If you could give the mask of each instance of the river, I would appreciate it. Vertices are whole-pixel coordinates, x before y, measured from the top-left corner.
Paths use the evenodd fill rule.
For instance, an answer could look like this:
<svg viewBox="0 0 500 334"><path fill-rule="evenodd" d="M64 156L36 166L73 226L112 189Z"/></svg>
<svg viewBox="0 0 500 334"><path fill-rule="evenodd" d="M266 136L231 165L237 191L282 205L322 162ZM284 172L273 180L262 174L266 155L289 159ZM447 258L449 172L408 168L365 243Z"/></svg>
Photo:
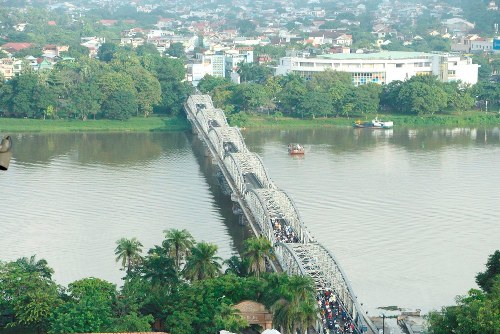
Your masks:
<svg viewBox="0 0 500 334"><path fill-rule="evenodd" d="M345 128L245 131L244 135L249 149L260 154L273 181L291 195L312 235L334 252L347 274L359 299L372 315L378 315L376 307L394 305L426 311L453 303L454 297L475 286L474 275L483 269L488 255L499 248L500 222L500 132L499 128L479 129L368 130ZM14 134L14 157L8 172L0 173L0 189L3 195L0 217L0 258L5 261L36 254L38 258L45 258L54 269L57 282L63 285L86 276L95 276L120 284L123 274L115 260L114 251L116 239L138 237L146 250L162 241L164 230L169 228L188 229L198 241L204 240L219 245L219 256L227 258L238 251L249 232L238 224L228 199L219 188L209 159L203 156L200 143L189 133L173 132L169 133L116 133ZM302 158L288 156L286 149L288 142L299 142L305 146L307 154Z"/></svg>

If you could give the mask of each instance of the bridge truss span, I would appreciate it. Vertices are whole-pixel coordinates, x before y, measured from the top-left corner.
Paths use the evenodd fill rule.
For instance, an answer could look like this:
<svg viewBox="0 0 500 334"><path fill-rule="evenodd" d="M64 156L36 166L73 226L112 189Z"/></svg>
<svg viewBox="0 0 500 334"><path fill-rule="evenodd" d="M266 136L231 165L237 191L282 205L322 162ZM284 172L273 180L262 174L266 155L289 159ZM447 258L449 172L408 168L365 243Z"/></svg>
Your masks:
<svg viewBox="0 0 500 334"><path fill-rule="evenodd" d="M238 152L246 153L248 150L245 143L242 135L238 128L234 127L211 127L208 131L208 136L210 140L214 145L221 159L223 159L226 154L233 151Z"/></svg>
<svg viewBox="0 0 500 334"><path fill-rule="evenodd" d="M292 228L295 235L300 243L307 243L313 240L300 219L299 214L289 196L284 191L277 189L261 189L251 189L245 196L249 203L249 207L255 215L262 226L270 226L271 230L273 230L272 222L284 223ZM273 243L277 241L273 234L270 239Z"/></svg>
<svg viewBox="0 0 500 334"><path fill-rule="evenodd" d="M276 244L275 251L277 257L279 258L284 270L290 274L296 274L305 275L311 277L315 283L318 291L328 290L332 291L336 294L341 305L355 325L358 332L363 328L365 323L372 331L376 332L375 327L369 318L364 317L363 311L343 270L334 256L332 252L325 248L321 243L315 242L306 244L292 243L294 244L280 243Z"/></svg>
<svg viewBox="0 0 500 334"><path fill-rule="evenodd" d="M192 125L193 130L204 143L208 153L212 156L213 162L217 164L228 184L231 192L231 199L239 204L242 212L255 234L266 237L272 244L278 262L282 269L291 274L310 276L315 283L318 291L327 289L333 292L355 326L355 333L363 333L366 324L373 333L378 332L370 320L362 311L346 275L331 252L315 240L306 228L294 202L286 192L278 188L272 181L260 157L256 154L249 151L238 128L229 126L223 111L214 107L209 95L191 95L184 105L187 117Z"/></svg>
<svg viewBox="0 0 500 334"><path fill-rule="evenodd" d="M245 180L245 176L253 175L261 188L275 188L275 186L269 177L260 157L256 154L249 151L245 153L228 153L224 158L224 163L228 168L231 175L237 184L242 194L246 193L248 187Z"/></svg>

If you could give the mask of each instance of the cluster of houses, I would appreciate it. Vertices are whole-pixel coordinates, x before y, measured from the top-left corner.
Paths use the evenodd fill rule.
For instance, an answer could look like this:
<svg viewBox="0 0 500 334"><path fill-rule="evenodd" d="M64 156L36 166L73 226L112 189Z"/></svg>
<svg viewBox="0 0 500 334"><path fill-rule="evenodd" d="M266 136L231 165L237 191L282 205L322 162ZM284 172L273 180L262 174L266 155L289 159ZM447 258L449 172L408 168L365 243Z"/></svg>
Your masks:
<svg viewBox="0 0 500 334"><path fill-rule="evenodd" d="M111 0L92 0L86 6L109 8L126 5L132 7L139 13L158 16L156 24L145 27L133 20L104 19L96 22L106 27L121 26L130 28L122 30L120 39L113 42L134 48L146 44L153 44L161 55L166 54L173 43L181 44L188 56L186 61L187 79L196 85L202 77L208 74L218 77L227 77L239 83L237 72L238 64L258 62L272 65L278 73L290 72L301 66L294 65L284 71L283 64L299 64L301 58L315 58L316 54L329 55L331 59L362 59L348 55L372 53L395 40L401 41L403 45L409 45L427 37L398 32L397 26L414 26L420 15L425 12L442 21L441 29L427 32L430 35L452 40L452 51L467 54L473 52L492 52L493 38L485 38L473 33L475 25L462 18L462 9L438 0L416 3L412 1L382 0L376 8L367 8L366 0L342 0L326 5L317 0L307 0L298 5L282 0L271 3L261 0L234 0L231 6L209 0L198 2L180 2L165 4L147 1ZM28 43L8 43L0 47L9 57L0 60L0 71L7 79L17 74L22 66L29 63L35 70L49 68L59 61L72 59L61 57L60 53L68 49L63 46L44 46L43 57L18 59L11 57L21 49L31 47ZM370 33L374 42L370 50L354 48L352 29L361 27L368 10L374 19ZM269 54L258 54L254 52L255 46L273 45L288 48L301 43L306 50L299 55L287 55L286 59L273 59ZM86 8L67 2L51 3L49 9L63 11L75 17L85 15ZM88 49L90 57L96 57L99 47L106 41L102 36L82 37L80 43ZM250 23L252 30L243 32L230 24L231 20ZM358 68L357 74L366 77L369 70L359 64L352 68ZM487 6L487 10L498 10L495 0L491 0ZM457 68L442 77L450 78L456 77ZM314 68L299 70L305 75L319 69ZM426 55L421 56L432 60L424 63L443 62ZM302 61L305 67L323 63ZM27 24L21 22L15 29L24 29ZM472 65L468 59L462 57L465 65ZM48 25L57 25L56 21L49 21ZM299 60L290 62L288 56ZM377 76L381 83L388 82ZM382 55L381 60L388 58Z"/></svg>
<svg viewBox="0 0 500 334"><path fill-rule="evenodd" d="M30 55L20 58L15 58L13 55L22 50L31 48L35 45L31 43L20 43L10 42L0 46L0 51L7 55L5 58L0 58L0 75L3 79L8 80L22 72L25 68L30 68L35 71L42 70L51 70L55 64L61 61L74 61L74 58L62 56L62 53L69 50L69 46L60 46L52 44L49 44L42 47L42 55L39 57L35 57Z"/></svg>

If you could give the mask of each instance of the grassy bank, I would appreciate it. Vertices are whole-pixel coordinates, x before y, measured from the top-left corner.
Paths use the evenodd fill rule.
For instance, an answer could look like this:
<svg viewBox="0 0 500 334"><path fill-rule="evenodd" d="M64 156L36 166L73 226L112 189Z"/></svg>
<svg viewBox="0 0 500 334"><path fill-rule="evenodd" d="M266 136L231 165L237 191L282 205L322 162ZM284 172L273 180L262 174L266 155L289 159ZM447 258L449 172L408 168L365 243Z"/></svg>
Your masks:
<svg viewBox="0 0 500 334"><path fill-rule="evenodd" d="M77 120L45 120L0 118L0 133L27 132L120 132L179 131L190 129L190 125L182 115L178 117L151 117L147 118L135 117L125 121L101 120L89 120L85 121ZM428 127L432 126L441 127L491 126L500 125L500 114L472 111L459 114L425 116L426 117L402 115L379 115L380 119L393 120L396 127ZM250 129L265 128L277 128L281 129L298 128L313 128L343 126L351 126L355 120L359 119L363 121L372 119L374 115L359 117L350 117L303 119L284 117L278 117L254 114L246 117L243 123L237 125Z"/></svg>
<svg viewBox="0 0 500 334"><path fill-rule="evenodd" d="M442 127L471 126L485 126L500 125L500 113L489 113L474 111L457 114L438 115L426 116L390 115L385 115L379 114L379 118L385 120L392 120L396 127L427 127L431 126ZM251 115L241 126L249 129L258 128L309 128L320 127L343 126L351 126L355 120L368 121L376 117L374 115L359 117L350 117L302 119L256 115Z"/></svg>
<svg viewBox="0 0 500 334"><path fill-rule="evenodd" d="M147 118L141 117L135 117L125 121L103 120L89 120L85 121L77 120L50 120L26 119L0 118L0 132L70 132L99 132L103 131L112 132L121 132L128 131L132 132L163 131L177 131L189 129L190 125L183 116L171 118L165 117L151 117Z"/></svg>

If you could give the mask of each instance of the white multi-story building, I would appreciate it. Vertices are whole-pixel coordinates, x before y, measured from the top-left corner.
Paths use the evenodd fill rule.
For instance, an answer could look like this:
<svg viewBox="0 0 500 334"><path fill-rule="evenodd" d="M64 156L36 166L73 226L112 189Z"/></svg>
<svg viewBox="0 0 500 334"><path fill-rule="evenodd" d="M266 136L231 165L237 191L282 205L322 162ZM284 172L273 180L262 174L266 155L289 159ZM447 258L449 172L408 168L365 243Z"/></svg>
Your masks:
<svg viewBox="0 0 500 334"><path fill-rule="evenodd" d="M211 62L212 61L203 61L199 63L188 64L187 67L187 81L192 83L192 85L196 87L201 79L206 75L213 75L213 66Z"/></svg>
<svg viewBox="0 0 500 334"><path fill-rule="evenodd" d="M209 62L212 64L212 75L216 77L225 77L225 56L223 52L217 52L213 53L207 52L202 57L202 63Z"/></svg>
<svg viewBox="0 0 500 334"><path fill-rule="evenodd" d="M478 79L478 71L479 65L473 64L471 58L457 55L413 52L381 52L379 53L355 54L330 54L319 56L315 58L289 57L281 58L276 69L276 75L285 75L289 73L297 73L306 78L310 77L313 73L323 71L327 69L351 73L355 86L370 83L386 84L398 80L403 81L417 75L436 75L440 81L446 82L459 80L468 84L475 84Z"/></svg>
<svg viewBox="0 0 500 334"><path fill-rule="evenodd" d="M230 77L230 73L237 70L239 63L253 63L253 49L248 49L242 48L238 50L227 50L225 53L225 65L226 77Z"/></svg>

